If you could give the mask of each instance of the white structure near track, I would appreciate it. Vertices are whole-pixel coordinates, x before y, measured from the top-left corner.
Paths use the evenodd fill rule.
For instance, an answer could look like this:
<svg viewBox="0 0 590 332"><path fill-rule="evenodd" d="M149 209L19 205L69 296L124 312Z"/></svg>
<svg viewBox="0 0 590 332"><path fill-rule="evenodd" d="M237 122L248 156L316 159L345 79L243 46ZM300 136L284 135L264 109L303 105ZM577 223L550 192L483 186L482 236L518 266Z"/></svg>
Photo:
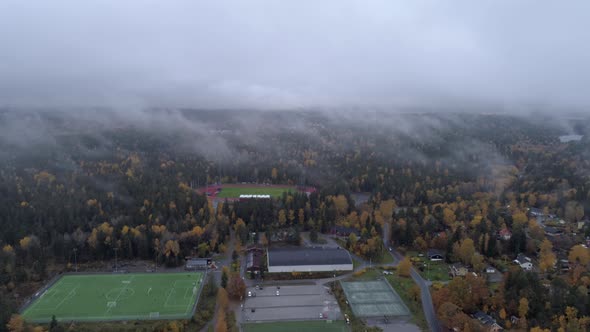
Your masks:
<svg viewBox="0 0 590 332"><path fill-rule="evenodd" d="M343 249L323 248L279 248L275 249L269 249L267 253L267 263L269 273L294 272L320 272L343 271L353 271L353 265L352 259L348 251Z"/></svg>
<svg viewBox="0 0 590 332"><path fill-rule="evenodd" d="M272 197L269 195L255 195L247 194L243 194L238 197L241 199L269 199Z"/></svg>

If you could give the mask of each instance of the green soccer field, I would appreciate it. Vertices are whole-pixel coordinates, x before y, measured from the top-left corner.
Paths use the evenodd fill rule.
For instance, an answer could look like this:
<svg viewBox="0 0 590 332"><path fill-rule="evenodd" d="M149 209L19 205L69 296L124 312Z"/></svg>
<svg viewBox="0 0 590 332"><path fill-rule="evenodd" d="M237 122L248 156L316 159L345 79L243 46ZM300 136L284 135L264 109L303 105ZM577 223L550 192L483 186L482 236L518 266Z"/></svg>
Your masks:
<svg viewBox="0 0 590 332"><path fill-rule="evenodd" d="M300 321L284 322L262 323L253 323L243 324L242 327L245 332L273 332L277 331L286 332L298 332L303 331L310 332L344 332L348 331L348 328L344 321L334 321L330 323L322 320L316 321Z"/></svg>
<svg viewBox="0 0 590 332"><path fill-rule="evenodd" d="M52 315L59 321L103 321L126 320L169 319L190 318L201 287L203 273L197 272L183 273L158 273L75 275L68 275L64 276L48 289L40 294L34 302L24 310L22 314L26 321L43 323L51 321Z"/></svg>
<svg viewBox="0 0 590 332"><path fill-rule="evenodd" d="M278 197L282 196L283 192L295 191L295 189L287 187L283 188L277 187L239 187L223 186L217 197L224 198L239 198L240 195L269 195L272 197Z"/></svg>

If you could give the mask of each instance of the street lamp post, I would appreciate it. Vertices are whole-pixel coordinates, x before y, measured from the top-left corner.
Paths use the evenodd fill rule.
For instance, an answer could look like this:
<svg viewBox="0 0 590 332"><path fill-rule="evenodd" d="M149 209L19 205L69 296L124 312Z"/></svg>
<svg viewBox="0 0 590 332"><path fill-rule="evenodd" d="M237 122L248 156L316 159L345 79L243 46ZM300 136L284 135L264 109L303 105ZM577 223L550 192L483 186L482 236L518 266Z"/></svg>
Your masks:
<svg viewBox="0 0 590 332"><path fill-rule="evenodd" d="M77 250L78 250L77 248L73 248L74 256L75 268L75 272L78 272L77 259Z"/></svg>
<svg viewBox="0 0 590 332"><path fill-rule="evenodd" d="M334 292L335 288L335 282L336 274L334 270L333 277L334 278L333 281L332 289Z"/></svg>
<svg viewBox="0 0 590 332"><path fill-rule="evenodd" d="M114 248L115 256L115 272L117 272L117 253L119 248Z"/></svg>

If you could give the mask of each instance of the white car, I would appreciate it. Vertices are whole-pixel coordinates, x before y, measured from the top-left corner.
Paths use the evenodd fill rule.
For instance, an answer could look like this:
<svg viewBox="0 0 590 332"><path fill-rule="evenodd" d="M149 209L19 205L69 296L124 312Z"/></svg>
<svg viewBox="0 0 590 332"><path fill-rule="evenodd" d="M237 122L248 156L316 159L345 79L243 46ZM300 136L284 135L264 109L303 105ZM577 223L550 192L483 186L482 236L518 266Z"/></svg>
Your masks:
<svg viewBox="0 0 590 332"><path fill-rule="evenodd" d="M252 292L250 291L248 291L248 297L252 297Z"/></svg>
<svg viewBox="0 0 590 332"><path fill-rule="evenodd" d="M276 292L276 296L279 296L280 295L278 289Z"/></svg>
<svg viewBox="0 0 590 332"><path fill-rule="evenodd" d="M323 313L319 313L319 318L322 319L323 319Z"/></svg>

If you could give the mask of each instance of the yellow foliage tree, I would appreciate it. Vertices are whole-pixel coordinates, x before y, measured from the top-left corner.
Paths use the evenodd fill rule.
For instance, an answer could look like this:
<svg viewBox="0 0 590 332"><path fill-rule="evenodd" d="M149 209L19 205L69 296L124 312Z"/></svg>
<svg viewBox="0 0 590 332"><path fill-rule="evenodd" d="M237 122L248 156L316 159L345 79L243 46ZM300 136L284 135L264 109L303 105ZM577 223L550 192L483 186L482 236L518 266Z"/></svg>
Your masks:
<svg viewBox="0 0 590 332"><path fill-rule="evenodd" d="M519 316L521 319L526 317L527 314L529 309L529 303L527 298L523 297L519 300L518 310Z"/></svg>
<svg viewBox="0 0 590 332"><path fill-rule="evenodd" d="M6 325L7 329L11 332L21 332L25 331L25 324L24 319L19 315L15 314L13 315L12 315L9 321Z"/></svg>
<svg viewBox="0 0 590 332"><path fill-rule="evenodd" d="M412 264L409 257L404 257L404 259L398 264L397 269L398 275L404 277L408 277L410 276Z"/></svg>
<svg viewBox="0 0 590 332"><path fill-rule="evenodd" d="M168 257L172 255L177 257L180 251L180 250L178 242L174 240L168 240L165 244L165 256Z"/></svg>
<svg viewBox="0 0 590 332"><path fill-rule="evenodd" d="M556 256L552 249L552 244L548 239L544 239L540 245L540 260L539 267L541 272L545 272L552 268L556 262Z"/></svg>
<svg viewBox="0 0 590 332"><path fill-rule="evenodd" d="M6 254L10 254L14 253L14 248L10 245L6 244L8 245L4 245L2 251Z"/></svg>
<svg viewBox="0 0 590 332"><path fill-rule="evenodd" d="M459 260L465 264L470 264L472 257L475 253L475 246L473 240L469 238L466 238L453 245L453 252Z"/></svg>
<svg viewBox="0 0 590 332"><path fill-rule="evenodd" d="M580 245L576 245L572 247L568 256L569 261L578 264L582 265L586 267L590 262L590 251L587 247Z"/></svg>

